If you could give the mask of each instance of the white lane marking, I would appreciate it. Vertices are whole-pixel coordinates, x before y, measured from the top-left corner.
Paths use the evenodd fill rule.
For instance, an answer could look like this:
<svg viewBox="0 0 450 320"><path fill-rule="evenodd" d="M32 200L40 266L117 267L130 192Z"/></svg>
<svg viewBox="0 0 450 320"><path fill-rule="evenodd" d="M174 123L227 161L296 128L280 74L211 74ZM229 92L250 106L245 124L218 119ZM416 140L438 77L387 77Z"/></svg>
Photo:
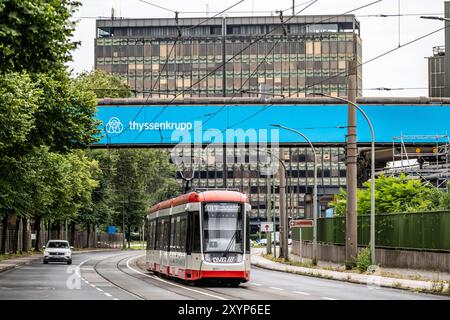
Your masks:
<svg viewBox="0 0 450 320"><path fill-rule="evenodd" d="M284 289L276 287L268 287L275 290L284 290Z"/></svg>
<svg viewBox="0 0 450 320"><path fill-rule="evenodd" d="M309 293L301 291L292 291L295 293L303 295L311 295Z"/></svg>
<svg viewBox="0 0 450 320"><path fill-rule="evenodd" d="M90 283L81 276L80 267L88 261L93 259L97 259L97 257L92 257L94 258L90 258L83 261L79 264L77 266L75 272L86 284L88 284L94 288L98 289L97 290L102 292L109 297L112 297L112 295L103 291L103 290L98 288L94 285ZM109 257L111 256L107 256L103 255L98 258L103 259L105 257ZM118 298L114 298L113 300L119 300ZM119 255L121 254L116 254Z"/></svg>
<svg viewBox="0 0 450 320"><path fill-rule="evenodd" d="M203 292L173 283L164 280L154 276L149 275L145 273L139 271L129 266L130 261L142 256L146 256L144 255L140 255L131 258L127 260L126 264L127 268L137 273L145 276L159 281L165 283L169 284L176 287L182 288L182 289L194 292L208 296L223 300L227 300L228 299L222 297Z"/></svg>
<svg viewBox="0 0 450 320"><path fill-rule="evenodd" d="M336 300L338 299L327 297L321 297L322 299L327 300Z"/></svg>
<svg viewBox="0 0 450 320"><path fill-rule="evenodd" d="M251 285L258 286L262 286L262 284L256 283L248 283Z"/></svg>

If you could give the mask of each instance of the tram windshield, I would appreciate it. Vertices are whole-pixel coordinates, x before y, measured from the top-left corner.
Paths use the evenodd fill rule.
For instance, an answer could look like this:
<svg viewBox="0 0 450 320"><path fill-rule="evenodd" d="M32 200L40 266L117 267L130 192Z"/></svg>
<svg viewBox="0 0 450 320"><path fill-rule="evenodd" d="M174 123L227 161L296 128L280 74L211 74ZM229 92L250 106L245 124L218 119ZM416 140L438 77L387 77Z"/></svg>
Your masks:
<svg viewBox="0 0 450 320"><path fill-rule="evenodd" d="M203 234L204 238L203 240L204 252L225 252L243 253L244 243L243 234L243 220L242 205L238 203L207 203L204 205Z"/></svg>

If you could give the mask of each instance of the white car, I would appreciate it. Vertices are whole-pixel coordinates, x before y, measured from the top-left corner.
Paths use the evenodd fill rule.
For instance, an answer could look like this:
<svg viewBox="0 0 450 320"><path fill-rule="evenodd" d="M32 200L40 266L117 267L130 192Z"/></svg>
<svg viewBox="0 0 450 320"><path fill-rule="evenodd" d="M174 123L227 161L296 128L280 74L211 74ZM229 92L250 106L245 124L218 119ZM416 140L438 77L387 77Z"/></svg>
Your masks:
<svg viewBox="0 0 450 320"><path fill-rule="evenodd" d="M49 240L46 246L43 247L44 251L43 258L43 263L48 265L48 262L65 262L70 265L72 262L72 251L73 247L70 246L68 241L62 240Z"/></svg>

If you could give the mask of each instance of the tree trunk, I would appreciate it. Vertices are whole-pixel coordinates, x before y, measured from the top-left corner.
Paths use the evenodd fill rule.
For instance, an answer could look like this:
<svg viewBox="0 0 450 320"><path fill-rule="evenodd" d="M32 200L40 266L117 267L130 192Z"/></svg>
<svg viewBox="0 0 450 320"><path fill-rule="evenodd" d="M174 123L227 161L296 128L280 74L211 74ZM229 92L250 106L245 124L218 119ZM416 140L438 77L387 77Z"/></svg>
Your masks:
<svg viewBox="0 0 450 320"><path fill-rule="evenodd" d="M51 225L50 220L47 224L47 241L51 240L51 233L52 223Z"/></svg>
<svg viewBox="0 0 450 320"><path fill-rule="evenodd" d="M132 227L128 226L127 231L128 235L127 236L128 243L127 244L128 249L130 249L131 237L131 228Z"/></svg>
<svg viewBox="0 0 450 320"><path fill-rule="evenodd" d="M87 223L87 235L86 248L89 248L90 232L90 225L91 224Z"/></svg>
<svg viewBox="0 0 450 320"><path fill-rule="evenodd" d="M28 244L28 220L25 216L22 220L22 251L24 252L28 252L29 249Z"/></svg>
<svg viewBox="0 0 450 320"><path fill-rule="evenodd" d="M75 238L76 226L74 221L71 222L70 231L70 244L73 246L75 246Z"/></svg>
<svg viewBox="0 0 450 320"><path fill-rule="evenodd" d="M57 238L60 239L61 239L61 225L59 219L57 222Z"/></svg>
<svg viewBox="0 0 450 320"><path fill-rule="evenodd" d="M19 250L19 241L20 239L19 234L20 230L20 226L22 219L23 218L16 218L15 230L14 235L12 252L15 253L17 253Z"/></svg>
<svg viewBox="0 0 450 320"><path fill-rule="evenodd" d="M41 219L40 217L36 217L34 223L34 229L36 233L35 243L34 250L36 251L40 251L41 233Z"/></svg>
<svg viewBox="0 0 450 320"><path fill-rule="evenodd" d="M2 220L2 234L0 246L0 253L6 253L6 238L7 230L8 216L5 216Z"/></svg>

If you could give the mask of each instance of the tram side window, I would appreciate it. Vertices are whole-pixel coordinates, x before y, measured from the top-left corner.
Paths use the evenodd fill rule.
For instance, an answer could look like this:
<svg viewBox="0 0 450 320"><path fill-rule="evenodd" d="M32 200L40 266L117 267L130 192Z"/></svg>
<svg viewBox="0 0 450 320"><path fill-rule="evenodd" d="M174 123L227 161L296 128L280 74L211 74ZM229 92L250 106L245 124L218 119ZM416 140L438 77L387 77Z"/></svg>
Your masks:
<svg viewBox="0 0 450 320"><path fill-rule="evenodd" d="M153 224L152 229L152 233L151 237L152 237L151 247L153 250L156 249L157 233L157 220L153 220L152 222Z"/></svg>
<svg viewBox="0 0 450 320"><path fill-rule="evenodd" d="M154 220L153 220L148 223L147 234L147 250L153 250L155 245L155 225L156 221Z"/></svg>
<svg viewBox="0 0 450 320"><path fill-rule="evenodd" d="M171 219L171 223L170 250L173 251L184 252L186 249L187 219L187 215L175 217Z"/></svg>
<svg viewBox="0 0 450 320"><path fill-rule="evenodd" d="M169 232L170 223L169 225L169 219L159 219L157 225L158 223L157 230L157 240L156 249L161 250L168 250L169 238L170 235Z"/></svg>
<svg viewBox="0 0 450 320"><path fill-rule="evenodd" d="M185 216L180 217L179 226L179 233L178 231L179 236L179 240L178 247L181 252L185 252L186 251L186 247L187 221L187 215L183 215Z"/></svg>
<svg viewBox="0 0 450 320"><path fill-rule="evenodd" d="M163 249L161 250L168 251L169 247L170 235L170 220L168 219L164 219L164 223L163 242Z"/></svg>
<svg viewBox="0 0 450 320"><path fill-rule="evenodd" d="M163 225L163 221L162 219L158 219L157 221L156 219L156 244L155 249L160 250L161 250L162 246L162 237L163 231L162 233Z"/></svg>
<svg viewBox="0 0 450 320"><path fill-rule="evenodd" d="M151 242L150 235L151 237L151 222L148 222L147 229L147 250L151 250L150 244Z"/></svg>
<svg viewBox="0 0 450 320"><path fill-rule="evenodd" d="M195 253L200 253L201 246L200 245L200 227L199 212L194 212L192 217L193 219L192 220L193 224L191 228L192 234L192 252Z"/></svg>
<svg viewBox="0 0 450 320"><path fill-rule="evenodd" d="M251 245L250 238L250 219L248 214L246 214L246 247L246 253L249 254L250 254L250 249Z"/></svg>
<svg viewBox="0 0 450 320"><path fill-rule="evenodd" d="M171 219L171 224L170 231L171 229L170 238L170 251L176 251L176 219L177 218L173 217Z"/></svg>

